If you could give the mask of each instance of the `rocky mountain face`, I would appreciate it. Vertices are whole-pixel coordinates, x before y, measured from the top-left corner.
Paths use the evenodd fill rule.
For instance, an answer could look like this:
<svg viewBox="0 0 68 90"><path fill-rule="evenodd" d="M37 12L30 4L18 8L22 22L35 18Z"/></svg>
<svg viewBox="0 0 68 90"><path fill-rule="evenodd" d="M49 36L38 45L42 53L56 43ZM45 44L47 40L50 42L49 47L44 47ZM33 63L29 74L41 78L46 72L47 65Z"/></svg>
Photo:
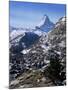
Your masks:
<svg viewBox="0 0 68 90"><path fill-rule="evenodd" d="M52 50L53 50L58 54L61 56L61 61L65 63L66 63L66 17L64 17L60 19L56 24L54 30L53 29L50 33L49 31L48 38L48 42L50 42Z"/></svg>
<svg viewBox="0 0 68 90"><path fill-rule="evenodd" d="M10 50L10 60L9 64L10 68L9 68L10 70L9 75L10 79L9 86L11 88L20 88L35 87L54 86L58 86L65 85L66 83L66 18L64 17L60 19L55 25L52 31L48 32L48 34L43 34L37 39L35 43L33 43L30 47L22 49L21 51L17 52L14 53L13 50L16 49L17 51L18 47L17 48L13 47L13 45L9 44L11 45ZM23 40L23 36L22 38L18 41ZM33 37L32 37L30 38L35 38ZM22 41L21 41L22 43L24 42ZM26 41L27 42L30 40ZM30 42L29 44L31 44Z"/></svg>

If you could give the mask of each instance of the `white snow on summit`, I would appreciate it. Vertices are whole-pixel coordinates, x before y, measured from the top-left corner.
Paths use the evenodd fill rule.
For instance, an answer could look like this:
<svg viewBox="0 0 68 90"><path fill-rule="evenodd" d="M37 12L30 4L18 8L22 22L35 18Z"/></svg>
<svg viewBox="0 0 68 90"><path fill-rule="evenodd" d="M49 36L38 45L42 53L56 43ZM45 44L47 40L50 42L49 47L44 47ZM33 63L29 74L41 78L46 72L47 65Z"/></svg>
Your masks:
<svg viewBox="0 0 68 90"><path fill-rule="evenodd" d="M37 25L38 27L42 26L45 22L45 21L47 18L46 14L41 20L39 24Z"/></svg>

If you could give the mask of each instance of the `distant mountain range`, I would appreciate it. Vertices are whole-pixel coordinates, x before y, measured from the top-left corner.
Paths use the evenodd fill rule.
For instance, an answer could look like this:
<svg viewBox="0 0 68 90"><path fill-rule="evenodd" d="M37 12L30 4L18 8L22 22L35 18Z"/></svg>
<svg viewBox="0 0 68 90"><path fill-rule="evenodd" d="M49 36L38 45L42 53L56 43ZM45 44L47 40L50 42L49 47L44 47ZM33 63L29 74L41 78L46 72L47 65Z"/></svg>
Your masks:
<svg viewBox="0 0 68 90"><path fill-rule="evenodd" d="M48 32L54 28L54 23L50 21L49 17L46 15L44 15L43 18L42 17L39 23L35 28L35 29L26 28L22 28L21 26L21 28L10 26L10 31L16 30L20 30L31 31L35 31L36 30L41 31Z"/></svg>
<svg viewBox="0 0 68 90"><path fill-rule="evenodd" d="M26 32L31 32L37 34L39 36L43 35L44 33L44 35L48 32L54 28L54 24L52 23L47 15L44 15L40 22L35 28L36 29L31 29L23 28L19 28L11 26L10 27L10 31L9 29L10 34L9 38L10 36L10 41L15 40L13 39L21 36L21 35L25 35Z"/></svg>
<svg viewBox="0 0 68 90"><path fill-rule="evenodd" d="M47 36L47 32L48 34L49 32L50 31L56 27L56 25L52 23L47 15L44 15L40 22L35 28L36 29L27 29L21 28L11 27L10 25L10 31L9 29L10 33L9 37L10 41L10 47L13 46L11 49L12 52L13 50L14 54L15 52L19 52L23 50L24 48L28 48L29 47L33 44L42 36ZM13 47L15 49L12 50Z"/></svg>

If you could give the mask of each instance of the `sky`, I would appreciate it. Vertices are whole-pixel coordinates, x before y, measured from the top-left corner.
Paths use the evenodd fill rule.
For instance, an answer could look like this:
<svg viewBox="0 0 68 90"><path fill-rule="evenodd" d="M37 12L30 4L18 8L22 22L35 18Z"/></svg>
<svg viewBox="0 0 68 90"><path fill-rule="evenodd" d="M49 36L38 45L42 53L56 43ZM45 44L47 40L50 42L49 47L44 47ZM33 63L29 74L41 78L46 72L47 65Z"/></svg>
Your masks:
<svg viewBox="0 0 68 90"><path fill-rule="evenodd" d="M58 20L60 18L64 16L65 16L66 12L66 5L64 4L55 4L41 3L35 3L29 2L15 1L10 1L9 4L9 12L10 22L10 26L16 27L29 28L33 28L37 25L38 25L44 15L46 14L53 23L56 23Z"/></svg>

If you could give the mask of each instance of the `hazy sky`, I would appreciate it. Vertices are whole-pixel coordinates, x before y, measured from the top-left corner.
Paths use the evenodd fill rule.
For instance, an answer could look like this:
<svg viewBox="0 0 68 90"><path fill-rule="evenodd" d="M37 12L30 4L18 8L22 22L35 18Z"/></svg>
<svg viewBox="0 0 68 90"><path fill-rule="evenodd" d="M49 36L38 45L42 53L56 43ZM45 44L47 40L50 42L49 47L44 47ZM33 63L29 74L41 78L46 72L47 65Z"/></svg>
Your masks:
<svg viewBox="0 0 68 90"><path fill-rule="evenodd" d="M67 5L61 4L54 4L40 3L36 3L26 2L14 1L10 1L9 3L10 17L10 26L18 27L33 28L39 23L41 19L45 14L49 16L50 20L55 23L56 22L57 22L60 17L65 16L66 12L65 14L66 10L65 12L66 6Z"/></svg>

